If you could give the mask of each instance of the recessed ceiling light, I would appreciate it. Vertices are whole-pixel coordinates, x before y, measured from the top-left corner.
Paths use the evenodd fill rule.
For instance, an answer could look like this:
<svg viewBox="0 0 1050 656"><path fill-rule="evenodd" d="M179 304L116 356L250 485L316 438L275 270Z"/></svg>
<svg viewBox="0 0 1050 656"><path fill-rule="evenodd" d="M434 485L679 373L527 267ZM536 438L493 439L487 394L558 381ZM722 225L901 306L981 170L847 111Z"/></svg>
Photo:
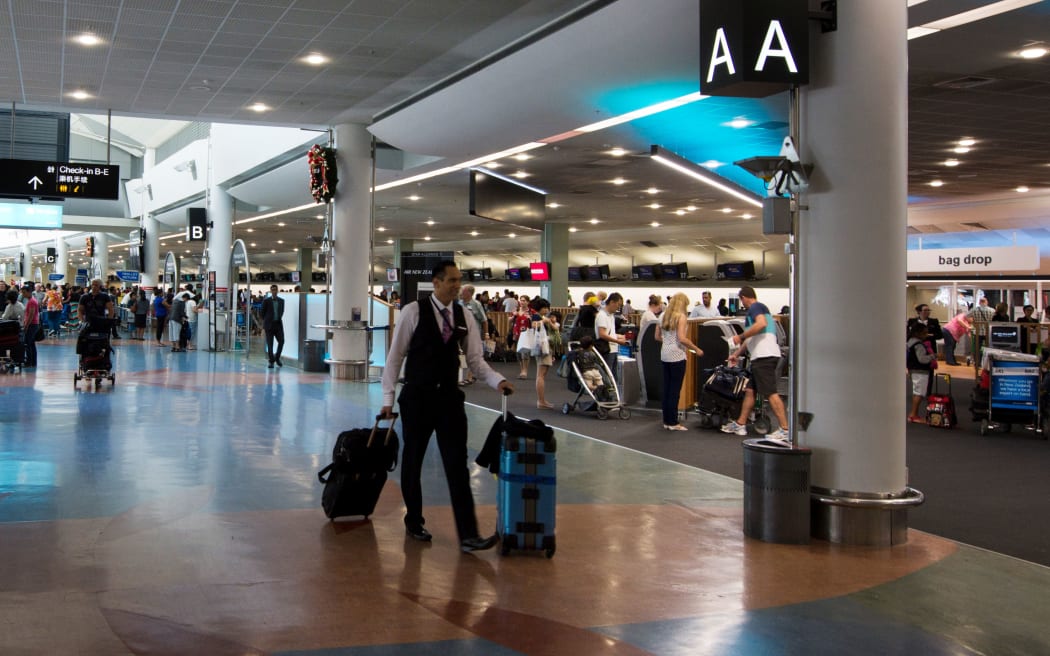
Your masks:
<svg viewBox="0 0 1050 656"><path fill-rule="evenodd" d="M424 237L424 241L431 241L431 237L428 235Z"/></svg>
<svg viewBox="0 0 1050 656"><path fill-rule="evenodd" d="M73 38L74 40L81 45L88 46L95 46L102 43L101 39L97 35L92 32L85 32Z"/></svg>
<svg viewBox="0 0 1050 656"><path fill-rule="evenodd" d="M77 100L83 100L88 99L92 96L84 90L79 89L68 93L69 96Z"/></svg>
<svg viewBox="0 0 1050 656"><path fill-rule="evenodd" d="M687 212L692 212L697 210L697 207L694 205L689 205L685 208Z"/></svg>
<svg viewBox="0 0 1050 656"><path fill-rule="evenodd" d="M971 149L969 147L963 146L958 146L953 149L953 153L954 152L958 154L964 154L969 153Z"/></svg>
<svg viewBox="0 0 1050 656"><path fill-rule="evenodd" d="M659 189L655 187L650 187L646 189L646 193L653 195L660 193Z"/></svg>
<svg viewBox="0 0 1050 656"><path fill-rule="evenodd" d="M302 62L312 65L321 65L326 63L330 60L322 54L314 52L302 58Z"/></svg>
<svg viewBox="0 0 1050 656"><path fill-rule="evenodd" d="M708 160L702 163L701 165L706 168L711 169L717 168L724 165L724 163L717 160Z"/></svg>
<svg viewBox="0 0 1050 656"><path fill-rule="evenodd" d="M516 172L512 175L512 176L519 179L523 179L531 176L530 175L530 174L524 171L520 170Z"/></svg>
<svg viewBox="0 0 1050 656"><path fill-rule="evenodd" d="M1017 54L1022 58L1027 59L1037 59L1045 56L1049 51L1043 47L1030 47L1022 50Z"/></svg>
<svg viewBox="0 0 1050 656"><path fill-rule="evenodd" d="M651 209L660 209L662 206L658 203L653 202L655 203L652 203L647 206Z"/></svg>
<svg viewBox="0 0 1050 656"><path fill-rule="evenodd" d="M963 137L957 142L959 146L970 147L976 144L976 139L969 137Z"/></svg>
<svg viewBox="0 0 1050 656"><path fill-rule="evenodd" d="M625 184L626 180L620 177L619 177L612 180L611 181L612 184L620 186Z"/></svg>
<svg viewBox="0 0 1050 656"><path fill-rule="evenodd" d="M1029 187L1025 186L1026 185L1017 186L1015 190L1019 193L1026 193L1029 191Z"/></svg>
<svg viewBox="0 0 1050 656"><path fill-rule="evenodd" d="M728 122L722 124L724 125L736 129L744 128L754 124L754 122L742 117L738 117Z"/></svg>
<svg viewBox="0 0 1050 656"><path fill-rule="evenodd" d="M417 201L421 200L421 197L417 195L413 194L408 197L407 198L412 201Z"/></svg>
<svg viewBox="0 0 1050 656"><path fill-rule="evenodd" d="M624 156L627 152L626 150L620 147L616 147L607 152L608 154L614 157L620 157Z"/></svg>
<svg viewBox="0 0 1050 656"><path fill-rule="evenodd" d="M475 236L473 237L479 236L480 233L478 231L474 230L474 231L469 232L470 236Z"/></svg>
<svg viewBox="0 0 1050 656"><path fill-rule="evenodd" d="M722 213L727 214L732 213L732 208L726 207L720 210Z"/></svg>
<svg viewBox="0 0 1050 656"><path fill-rule="evenodd" d="M513 156L514 159L518 161L527 161L533 157L527 153L523 153L519 153Z"/></svg>
<svg viewBox="0 0 1050 656"><path fill-rule="evenodd" d="M512 238L516 238L516 233L510 233L509 232L508 237Z"/></svg>
<svg viewBox="0 0 1050 656"><path fill-rule="evenodd" d="M314 218L319 219L323 219L325 218L323 214L319 214L314 216L316 217Z"/></svg>
<svg viewBox="0 0 1050 656"><path fill-rule="evenodd" d="M562 206L559 203L555 202L551 202L546 206L552 209L556 209Z"/></svg>
<svg viewBox="0 0 1050 656"><path fill-rule="evenodd" d="M486 168L494 169L498 168L502 166L498 161L492 161L485 163L483 166Z"/></svg>
<svg viewBox="0 0 1050 656"><path fill-rule="evenodd" d="M436 221L435 221L431 219L425 222L427 226L432 226L436 224Z"/></svg>
<svg viewBox="0 0 1050 656"><path fill-rule="evenodd" d="M654 221L650 223L650 226L655 228L660 227L660 223L655 221Z"/></svg>
<svg viewBox="0 0 1050 656"><path fill-rule="evenodd" d="M955 167L959 165L960 161L956 159L952 159L944 160L943 165L949 167Z"/></svg>
<svg viewBox="0 0 1050 656"><path fill-rule="evenodd" d="M184 252L188 254L189 253L191 253L191 250L187 249Z"/></svg>
<svg viewBox="0 0 1050 656"><path fill-rule="evenodd" d="M246 232L250 233L254 232L254 229L252 228L248 228L247 227Z"/></svg>
<svg viewBox="0 0 1050 656"><path fill-rule="evenodd" d="M930 187L940 187L944 185L943 181L939 180L933 180L928 183Z"/></svg>
<svg viewBox="0 0 1050 656"><path fill-rule="evenodd" d="M593 218L589 220L589 223L593 225L596 225L600 223L599 219L595 218Z"/></svg>
<svg viewBox="0 0 1050 656"><path fill-rule="evenodd" d="M277 226L278 225L280 227L285 227L286 225L286 223L282 222L278 222Z"/></svg>
<svg viewBox="0 0 1050 656"><path fill-rule="evenodd" d="M684 216L687 212L683 209L679 209L674 212L677 216Z"/></svg>
<svg viewBox="0 0 1050 656"><path fill-rule="evenodd" d="M574 227L570 227L569 230L570 233L573 233L578 232L578 228Z"/></svg>
<svg viewBox="0 0 1050 656"><path fill-rule="evenodd" d="M271 249L270 252L271 254L275 254L277 251L275 249Z"/></svg>
<svg viewBox="0 0 1050 656"><path fill-rule="evenodd" d="M386 242L388 244L393 244L394 242L394 240L392 239L387 239Z"/></svg>
<svg viewBox="0 0 1050 656"><path fill-rule="evenodd" d="M753 216L753 215L749 213L746 213L742 215L742 217L743 219L748 220L754 217Z"/></svg>
<svg viewBox="0 0 1050 656"><path fill-rule="evenodd" d="M284 244L284 241L282 240L277 240L276 244L277 243L280 244Z"/></svg>
<svg viewBox="0 0 1050 656"><path fill-rule="evenodd" d="M379 232L385 232L386 230L386 228L382 226L381 226L377 228L378 233Z"/></svg>
<svg viewBox="0 0 1050 656"><path fill-rule="evenodd" d="M260 113L268 111L271 108L265 104L261 102L257 102L248 106L249 110Z"/></svg>
<svg viewBox="0 0 1050 656"><path fill-rule="evenodd" d="M258 245L255 243L250 243L249 246L254 248L255 247Z"/></svg>

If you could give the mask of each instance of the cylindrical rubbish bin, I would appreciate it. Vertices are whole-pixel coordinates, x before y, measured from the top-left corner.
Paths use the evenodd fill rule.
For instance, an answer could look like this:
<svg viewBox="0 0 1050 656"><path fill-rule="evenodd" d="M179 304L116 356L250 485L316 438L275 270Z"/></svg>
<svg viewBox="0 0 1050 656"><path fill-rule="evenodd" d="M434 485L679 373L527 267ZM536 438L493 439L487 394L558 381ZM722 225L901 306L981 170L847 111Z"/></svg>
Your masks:
<svg viewBox="0 0 1050 656"><path fill-rule="evenodd" d="M324 372L328 370L328 366L325 362L325 357L326 341L306 339L303 343L301 361L302 370L309 372Z"/></svg>
<svg viewBox="0 0 1050 656"><path fill-rule="evenodd" d="M744 532L746 536L768 542L786 544L808 544L810 539L810 465L811 451L807 449L793 449L762 439L750 439L743 442L744 484Z"/></svg>

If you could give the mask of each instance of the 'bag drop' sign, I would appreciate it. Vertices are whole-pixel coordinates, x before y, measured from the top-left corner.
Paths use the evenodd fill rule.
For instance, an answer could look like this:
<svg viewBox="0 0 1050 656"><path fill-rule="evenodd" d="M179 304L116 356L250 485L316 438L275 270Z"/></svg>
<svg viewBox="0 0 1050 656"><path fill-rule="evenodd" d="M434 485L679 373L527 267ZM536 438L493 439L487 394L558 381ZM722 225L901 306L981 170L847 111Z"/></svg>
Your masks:
<svg viewBox="0 0 1050 656"><path fill-rule="evenodd" d="M700 91L707 96L763 97L784 91L791 87L808 83L809 64L808 21L808 0L700 0Z"/></svg>

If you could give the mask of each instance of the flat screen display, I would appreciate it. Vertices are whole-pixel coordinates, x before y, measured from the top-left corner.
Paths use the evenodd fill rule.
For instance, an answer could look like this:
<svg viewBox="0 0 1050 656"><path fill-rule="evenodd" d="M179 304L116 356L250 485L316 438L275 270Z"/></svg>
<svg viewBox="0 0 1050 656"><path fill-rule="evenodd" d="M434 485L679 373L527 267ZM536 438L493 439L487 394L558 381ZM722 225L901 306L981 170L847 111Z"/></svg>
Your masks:
<svg viewBox="0 0 1050 656"><path fill-rule="evenodd" d="M505 270L505 277L507 280L511 280L522 281L522 270L517 268L510 268Z"/></svg>
<svg viewBox="0 0 1050 656"><path fill-rule="evenodd" d="M632 267L632 280L647 281L652 281L657 279L657 267L652 265L637 265Z"/></svg>
<svg viewBox="0 0 1050 656"><path fill-rule="evenodd" d="M537 226L545 221L546 196L538 191L480 170L470 170L469 197L469 213L476 216L515 224Z"/></svg>
<svg viewBox="0 0 1050 656"><path fill-rule="evenodd" d="M529 269L531 281L550 281L550 262L535 262L530 264Z"/></svg>
<svg viewBox="0 0 1050 656"><path fill-rule="evenodd" d="M684 280L688 279L688 267L686 263L682 262L683 263L672 263L660 265L663 279L672 280Z"/></svg>
<svg viewBox="0 0 1050 656"><path fill-rule="evenodd" d="M593 265L587 267L587 281L598 280L608 280L610 276L610 270L608 265Z"/></svg>
<svg viewBox="0 0 1050 656"><path fill-rule="evenodd" d="M716 279L737 280L747 280L755 277L755 269L753 261L745 261L747 262L726 263L718 265L716 272Z"/></svg>
<svg viewBox="0 0 1050 656"><path fill-rule="evenodd" d="M399 270L395 267L388 267L386 270L386 278L387 282L399 282Z"/></svg>
<svg viewBox="0 0 1050 656"><path fill-rule="evenodd" d="M1019 351L1021 346L1021 328L1020 324L1005 323L994 322L989 324L989 347L1001 349Z"/></svg>
<svg viewBox="0 0 1050 656"><path fill-rule="evenodd" d="M299 283L301 280L301 272L299 271L292 271L291 274L291 282L295 283Z"/></svg>
<svg viewBox="0 0 1050 656"><path fill-rule="evenodd" d="M583 273L581 270L581 267L568 267L568 281L584 281Z"/></svg>
<svg viewBox="0 0 1050 656"><path fill-rule="evenodd" d="M53 229L62 227L62 205L47 205L23 203L0 203L0 227L38 229Z"/></svg>

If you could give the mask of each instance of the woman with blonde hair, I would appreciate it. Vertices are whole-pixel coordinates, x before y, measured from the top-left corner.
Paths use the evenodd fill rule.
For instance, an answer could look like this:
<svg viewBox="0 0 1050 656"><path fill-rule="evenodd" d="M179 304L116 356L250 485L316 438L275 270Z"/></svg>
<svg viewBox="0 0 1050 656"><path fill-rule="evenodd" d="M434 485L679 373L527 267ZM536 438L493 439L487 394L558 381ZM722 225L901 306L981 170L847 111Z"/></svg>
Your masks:
<svg viewBox="0 0 1050 656"><path fill-rule="evenodd" d="M679 398L685 374L687 353L702 357L703 353L687 336L687 320L689 309L689 297L680 292L674 295L661 315L656 334L656 339L661 342L661 355L663 374L662 415L664 430L683 431L688 429L679 423L678 414Z"/></svg>

